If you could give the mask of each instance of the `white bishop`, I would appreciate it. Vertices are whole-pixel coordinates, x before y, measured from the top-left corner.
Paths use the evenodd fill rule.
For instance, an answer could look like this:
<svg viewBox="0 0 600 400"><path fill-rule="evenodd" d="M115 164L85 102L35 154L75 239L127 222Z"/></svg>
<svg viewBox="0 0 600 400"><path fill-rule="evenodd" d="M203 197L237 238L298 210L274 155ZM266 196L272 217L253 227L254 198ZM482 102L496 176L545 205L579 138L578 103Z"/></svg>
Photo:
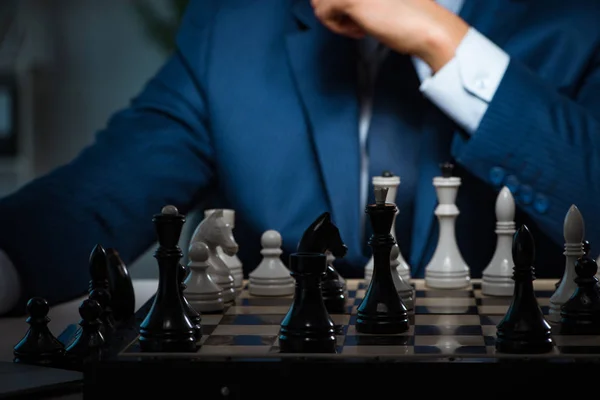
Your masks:
<svg viewBox="0 0 600 400"><path fill-rule="evenodd" d="M512 255L512 246L513 236L515 232L515 204L514 199L508 187L503 187L497 198L495 207L497 221L496 226L497 243L495 252L490 262L483 272L482 277L482 294L492 296L512 296L514 291L514 282L512 278L514 265Z"/></svg>
<svg viewBox="0 0 600 400"><path fill-rule="evenodd" d="M563 227L563 233L565 241L564 249L565 261L565 269L563 277L558 287L550 299L550 303L548 319L550 322L559 323L561 316L561 307L571 296L577 287L577 285L574 280L576 276L575 267L575 261L584 254L583 242L585 234L585 227L583 218L578 208L573 204L566 214Z"/></svg>

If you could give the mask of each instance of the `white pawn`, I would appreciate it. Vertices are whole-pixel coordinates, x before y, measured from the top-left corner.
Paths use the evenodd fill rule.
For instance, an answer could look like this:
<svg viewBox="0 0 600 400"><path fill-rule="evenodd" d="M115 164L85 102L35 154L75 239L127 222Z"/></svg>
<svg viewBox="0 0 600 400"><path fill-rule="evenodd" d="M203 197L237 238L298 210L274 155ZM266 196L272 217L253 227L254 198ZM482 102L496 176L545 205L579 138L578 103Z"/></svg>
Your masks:
<svg viewBox="0 0 600 400"><path fill-rule="evenodd" d="M188 251L188 265L190 272L185 282L187 286L184 292L186 298L192 307L199 313L219 312L224 310L223 290L215 283L207 271L209 267L209 249L207 245L201 242L193 242Z"/></svg>
<svg viewBox="0 0 600 400"><path fill-rule="evenodd" d="M280 257L282 253L281 247L282 243L281 235L276 230L266 230L261 237L261 242L262 248L261 252L263 259L256 269L249 274L249 294L257 296L286 296L294 294L295 288L295 280L290 274L289 269L285 266Z"/></svg>
<svg viewBox="0 0 600 400"><path fill-rule="evenodd" d="M443 176L435 177L433 181L438 200L438 205L434 212L438 220L439 233L437 246L433 255L425 270L425 285L431 288L442 289L458 289L467 287L470 283L470 269L464 260L460 251L456 240L455 223L460 211L455 203L457 194L461 183L461 177L449 176L450 165L444 164Z"/></svg>
<svg viewBox="0 0 600 400"><path fill-rule="evenodd" d="M380 176L374 176L372 179L372 184L374 188L388 188L386 199L386 202L395 204L397 196L397 192L401 182L400 177L385 172ZM400 252L398 252L398 272L404 280L408 282L411 278L410 271L410 267ZM371 281L374 265L374 260L372 256L365 267L365 276L364 276L366 283ZM397 242L396 226L396 219L400 211L401 210L397 209L392 224L391 233L395 241Z"/></svg>
<svg viewBox="0 0 600 400"><path fill-rule="evenodd" d="M497 222L495 232L497 236L497 243L495 252L490 262L483 272L482 277L482 294L492 296L512 296L514 291L514 281L512 278L514 265L512 255L512 248L513 236L516 230L514 221L515 213L515 204L514 199L509 189L505 185L500 192L497 198L495 208Z"/></svg>
<svg viewBox="0 0 600 400"><path fill-rule="evenodd" d="M237 291L241 291L243 284L243 264L237 255L227 255L220 246L217 249L217 254L229 268L230 272L234 279L234 285ZM223 219L226 224L230 225L232 230L235 228L235 211L231 209L220 209L222 212ZM206 218L217 209L207 209L204 213Z"/></svg>
<svg viewBox="0 0 600 400"><path fill-rule="evenodd" d="M414 290L412 286L408 283L402 277L398 272L399 258L400 251L398 245L396 244L391 248L390 260L392 272L392 278L394 282L396 289L406 308L409 314L410 315L414 314Z"/></svg>
<svg viewBox="0 0 600 400"><path fill-rule="evenodd" d="M584 254L583 242L585 234L585 227L583 218L578 208L573 204L566 214L563 227L563 234L565 242L564 248L565 262L565 269L563 277L558 287L549 300L550 304L549 310L548 321L556 323L560 322L561 316L560 314L562 305L571 297L578 285L573 281L576 277L575 266L575 261Z"/></svg>

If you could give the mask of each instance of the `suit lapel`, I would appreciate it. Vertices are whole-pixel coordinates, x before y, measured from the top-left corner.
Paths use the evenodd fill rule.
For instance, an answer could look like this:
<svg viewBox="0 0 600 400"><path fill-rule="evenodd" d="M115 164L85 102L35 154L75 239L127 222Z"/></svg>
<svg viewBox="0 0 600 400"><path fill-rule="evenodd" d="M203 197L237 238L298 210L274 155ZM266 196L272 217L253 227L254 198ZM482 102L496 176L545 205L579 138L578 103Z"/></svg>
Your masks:
<svg viewBox="0 0 600 400"><path fill-rule="evenodd" d="M356 42L332 33L316 20L309 0L292 0L292 11L300 27L294 29L286 37L289 59L297 88L305 109L315 150L321 169L325 188L331 209L332 216L348 245L357 250L361 249L357 232L359 227L360 207L360 155L358 127L357 76Z"/></svg>
<svg viewBox="0 0 600 400"><path fill-rule="evenodd" d="M435 191L432 185L433 178L439 174L439 164L448 160L451 140L456 130L455 124L442 114L435 106L431 105L425 111L420 161L420 174L415 203L415 217L413 225L412 244L410 262L413 268L413 273L417 273L419 269L424 268L426 260L424 258L435 244L431 242L433 239L432 230L435 219L434 212L437 202ZM503 47L508 41L516 28L524 17L529 6L529 2L522 0L466 0L459 14L463 19L497 45Z"/></svg>

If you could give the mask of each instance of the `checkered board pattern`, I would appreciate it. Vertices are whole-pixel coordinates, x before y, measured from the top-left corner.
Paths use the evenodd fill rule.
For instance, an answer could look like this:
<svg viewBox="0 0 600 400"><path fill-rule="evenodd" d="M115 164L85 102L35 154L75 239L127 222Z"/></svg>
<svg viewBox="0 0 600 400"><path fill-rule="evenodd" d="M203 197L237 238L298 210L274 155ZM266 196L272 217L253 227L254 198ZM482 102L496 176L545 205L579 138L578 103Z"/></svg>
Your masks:
<svg viewBox="0 0 600 400"><path fill-rule="evenodd" d="M347 284L348 290L347 313L330 315L336 324L341 325L343 334L338 336L337 353L330 357L356 356L375 357L379 356L450 357L496 359L506 355L497 354L494 347L497 325L505 314L511 301L511 297L491 297L482 295L480 281L474 279L469 288L458 290L434 290L427 288L422 280L412 280L415 291L415 314L409 331L403 334L379 335L357 333L355 327L356 311L365 293L366 285L363 280L348 280ZM277 337L281 322L291 305L292 297L258 297L249 295L246 283L245 288L240 294L235 305L229 307L223 313L216 315L206 314L202 316L203 334L198 351L194 353L177 353L161 354L140 352L137 338L119 353L119 357L188 357L201 358L206 356L245 357L280 356ZM552 335L556 346L554 351L541 357L568 357L600 354L600 336L568 336ZM549 299L555 289L555 281L535 280L534 285L539 305L546 316L548 312Z"/></svg>

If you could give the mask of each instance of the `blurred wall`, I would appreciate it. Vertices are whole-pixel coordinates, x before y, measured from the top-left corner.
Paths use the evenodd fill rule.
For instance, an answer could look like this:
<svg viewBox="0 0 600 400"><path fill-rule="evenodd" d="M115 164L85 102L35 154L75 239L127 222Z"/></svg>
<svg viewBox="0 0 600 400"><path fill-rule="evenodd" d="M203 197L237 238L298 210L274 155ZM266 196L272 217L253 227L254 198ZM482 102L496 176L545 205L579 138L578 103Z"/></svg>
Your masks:
<svg viewBox="0 0 600 400"><path fill-rule="evenodd" d="M143 26L130 1L116 0L19 0L22 23L26 25L26 44L19 55L18 68L30 85L33 92L32 101L26 112L33 122L32 131L32 177L45 173L59 165L69 161L85 146L91 143L97 131L103 127L112 113L125 106L157 69L166 57L145 34ZM149 253L132 265L132 276L137 277L156 277L156 265ZM168 0L145 0L154 4L168 16Z"/></svg>

